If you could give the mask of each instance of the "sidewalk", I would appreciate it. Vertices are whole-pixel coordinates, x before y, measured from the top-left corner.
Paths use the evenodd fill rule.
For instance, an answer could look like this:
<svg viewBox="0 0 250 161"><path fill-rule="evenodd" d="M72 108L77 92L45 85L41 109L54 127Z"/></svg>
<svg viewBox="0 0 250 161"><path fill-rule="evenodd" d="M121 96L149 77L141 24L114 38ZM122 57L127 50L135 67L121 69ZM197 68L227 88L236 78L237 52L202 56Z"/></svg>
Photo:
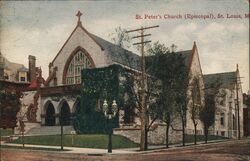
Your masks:
<svg viewBox="0 0 250 161"><path fill-rule="evenodd" d="M182 146L182 144L177 144L169 145L169 148L167 149L165 147L165 145L149 145L148 148L150 150L144 151L139 151L139 147L137 148L130 148L118 149L114 149L112 150L112 154L129 154L142 153L146 153L164 150L166 150L180 149L187 148L197 146L201 146L208 145L203 143L205 142L203 141L201 142L197 142L197 145L195 145L192 143L186 143L186 146ZM110 155L110 153L107 153L107 149L98 149L88 148L72 147L68 147L64 146L64 150L67 150L65 151L57 151L55 152L64 153L73 153L77 154L96 155ZM60 146L53 146L39 145L25 144L25 147L44 148L46 148L44 151L50 151L46 149L60 149ZM227 139L225 140L218 140L208 141L208 144L216 144L218 143L225 142L236 141L231 139ZM1 146L2 145L17 147L22 147L22 144L17 144L1 142Z"/></svg>
<svg viewBox="0 0 250 161"><path fill-rule="evenodd" d="M100 149L88 148L72 147L68 147L64 146L63 149L66 151L58 151L56 152L67 153L73 153L90 154L107 154L107 149ZM51 146L41 145L25 144L25 147L41 148L52 149L59 149L62 147L58 146ZM113 149L112 152L112 154L123 154L136 153L136 150L122 149ZM1 142L1 145L5 146L22 147L22 144L17 144Z"/></svg>

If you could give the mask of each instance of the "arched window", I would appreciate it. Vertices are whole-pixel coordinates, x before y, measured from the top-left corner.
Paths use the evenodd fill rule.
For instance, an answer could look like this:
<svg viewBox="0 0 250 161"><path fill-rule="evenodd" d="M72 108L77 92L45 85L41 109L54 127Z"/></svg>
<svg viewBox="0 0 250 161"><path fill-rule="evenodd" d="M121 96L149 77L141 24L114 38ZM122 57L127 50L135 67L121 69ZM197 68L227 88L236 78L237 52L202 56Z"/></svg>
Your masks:
<svg viewBox="0 0 250 161"><path fill-rule="evenodd" d="M84 53L83 51L79 50L73 57L70 62L66 71L67 71L66 76L66 84L77 84L81 83L81 70L85 68L91 68L92 65L90 60L89 59Z"/></svg>
<svg viewBox="0 0 250 161"><path fill-rule="evenodd" d="M9 74L8 73L4 73L4 78L5 80L9 80Z"/></svg>

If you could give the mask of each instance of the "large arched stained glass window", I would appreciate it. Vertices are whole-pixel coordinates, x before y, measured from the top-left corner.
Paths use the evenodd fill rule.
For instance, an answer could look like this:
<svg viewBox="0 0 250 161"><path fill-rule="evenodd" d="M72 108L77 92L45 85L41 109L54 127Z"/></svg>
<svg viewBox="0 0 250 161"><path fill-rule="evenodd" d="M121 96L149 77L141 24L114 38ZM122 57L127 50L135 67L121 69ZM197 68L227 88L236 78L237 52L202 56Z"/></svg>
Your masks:
<svg viewBox="0 0 250 161"><path fill-rule="evenodd" d="M83 51L79 50L74 56L69 64L67 71L66 78L66 84L77 84L81 83L81 70L85 68L91 68L91 62L88 58L84 53Z"/></svg>

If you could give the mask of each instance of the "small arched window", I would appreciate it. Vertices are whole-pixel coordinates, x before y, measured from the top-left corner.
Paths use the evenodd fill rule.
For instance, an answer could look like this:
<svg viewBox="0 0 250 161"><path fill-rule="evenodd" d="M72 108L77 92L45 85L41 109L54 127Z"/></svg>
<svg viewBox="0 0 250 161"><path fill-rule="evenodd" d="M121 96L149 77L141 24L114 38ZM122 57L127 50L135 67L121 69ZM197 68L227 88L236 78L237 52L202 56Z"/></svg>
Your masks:
<svg viewBox="0 0 250 161"><path fill-rule="evenodd" d="M81 73L82 69L87 68L91 68L92 65L90 60L89 59L84 53L83 51L79 50L73 57L68 66L67 72L66 75L66 84L77 84L81 83Z"/></svg>

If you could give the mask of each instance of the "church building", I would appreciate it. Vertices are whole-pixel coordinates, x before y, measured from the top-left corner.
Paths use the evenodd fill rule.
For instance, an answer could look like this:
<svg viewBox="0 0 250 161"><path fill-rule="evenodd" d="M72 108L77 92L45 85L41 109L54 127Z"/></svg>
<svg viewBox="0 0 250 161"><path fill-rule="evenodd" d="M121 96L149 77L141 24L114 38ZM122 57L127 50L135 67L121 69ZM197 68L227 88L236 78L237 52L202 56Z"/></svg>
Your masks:
<svg viewBox="0 0 250 161"><path fill-rule="evenodd" d="M76 110L80 105L81 70L87 68L97 68L106 67L114 64L118 64L126 68L139 69L140 57L133 53L107 41L87 31L83 26L80 18L81 18L82 13L78 12L76 16L78 17L77 25L72 32L55 57L49 65L49 75L47 79L39 84L38 87L35 83L27 92L23 100L26 104L22 107L24 112L28 110L29 104L33 103L32 96L36 99L37 108L34 108L33 113L35 113L33 119L27 119L26 133L39 135L45 133L49 130L53 131L60 125L60 121L62 121L66 129L66 133L74 130L72 126L72 118ZM62 120L60 120L60 113L64 116Z"/></svg>
<svg viewBox="0 0 250 161"><path fill-rule="evenodd" d="M82 14L79 10L76 15L78 18L76 26L52 61L49 64L49 76L45 81L41 76L41 70L38 74L35 80L31 83L22 100L22 112L26 114L26 125L25 129L27 135L33 135L60 134L60 123L64 124L64 133L69 133L74 130L72 125L72 121L78 108L80 107L80 91L82 84L82 78L81 73L82 69L90 69L107 67L116 64L135 71L140 71L140 56L120 47L93 34L88 32L84 27L81 21ZM183 55L185 62L185 64L188 69L190 77L190 84L196 79L198 82L198 92L195 104L201 108L204 104L204 90L203 76L199 58L198 49L195 42L190 50L176 52ZM138 118L131 119L130 124L125 124L123 120L119 118L120 124L119 122L120 127L114 129L114 134L125 136L138 143L140 139L140 122ZM149 143L159 144L163 144L165 140L165 124L157 120L149 131L148 139ZM170 142L175 142L181 140L180 125L180 121L176 121L171 130L170 128ZM194 103L190 99L187 104L188 108L187 114L186 133L189 134L194 134L194 127L191 118L190 108ZM197 119L197 130L198 134L203 135L203 128L202 123ZM192 94L191 89L186 92L189 97Z"/></svg>

